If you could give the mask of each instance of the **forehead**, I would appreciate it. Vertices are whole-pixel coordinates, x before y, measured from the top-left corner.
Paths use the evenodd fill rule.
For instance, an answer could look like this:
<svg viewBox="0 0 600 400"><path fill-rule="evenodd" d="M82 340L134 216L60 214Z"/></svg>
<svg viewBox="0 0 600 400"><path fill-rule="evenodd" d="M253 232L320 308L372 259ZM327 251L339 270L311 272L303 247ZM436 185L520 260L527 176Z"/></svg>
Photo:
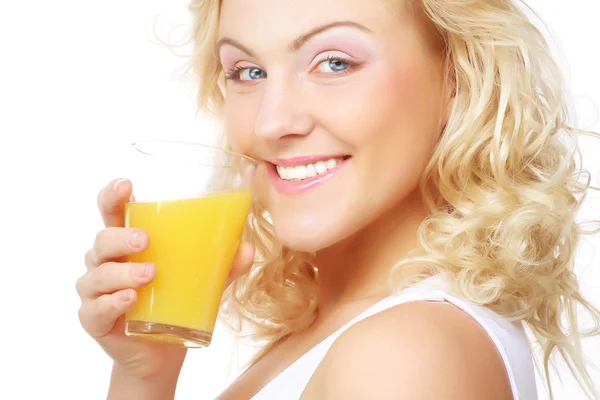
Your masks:
<svg viewBox="0 0 600 400"><path fill-rule="evenodd" d="M252 0L222 0L219 27L219 37L227 36L242 40L247 43L260 43L265 46L268 42L292 41L297 37L317 26L337 21L352 21L365 26L374 32L386 30L399 23L399 17L401 13L398 6L402 0Z"/></svg>

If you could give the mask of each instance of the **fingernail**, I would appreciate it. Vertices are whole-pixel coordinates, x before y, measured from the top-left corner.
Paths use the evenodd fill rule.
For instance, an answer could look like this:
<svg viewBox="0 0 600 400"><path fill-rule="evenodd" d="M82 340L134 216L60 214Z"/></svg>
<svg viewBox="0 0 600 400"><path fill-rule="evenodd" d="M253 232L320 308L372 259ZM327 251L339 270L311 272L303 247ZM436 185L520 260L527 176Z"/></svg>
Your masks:
<svg viewBox="0 0 600 400"><path fill-rule="evenodd" d="M131 289L127 289L127 290L121 292L120 295L122 301L127 302L131 299L132 296Z"/></svg>
<svg viewBox="0 0 600 400"><path fill-rule="evenodd" d="M134 269L134 275L139 278L146 278L148 275L150 267L148 264L143 264L145 265L136 265Z"/></svg>
<svg viewBox="0 0 600 400"><path fill-rule="evenodd" d="M120 179L115 182L113 187L116 192L118 192L124 187L124 183L128 180L126 179Z"/></svg>
<svg viewBox="0 0 600 400"><path fill-rule="evenodd" d="M130 234L129 239L129 243L131 247L136 248L136 249L141 247L142 245L142 238L140 233L138 232L134 232Z"/></svg>

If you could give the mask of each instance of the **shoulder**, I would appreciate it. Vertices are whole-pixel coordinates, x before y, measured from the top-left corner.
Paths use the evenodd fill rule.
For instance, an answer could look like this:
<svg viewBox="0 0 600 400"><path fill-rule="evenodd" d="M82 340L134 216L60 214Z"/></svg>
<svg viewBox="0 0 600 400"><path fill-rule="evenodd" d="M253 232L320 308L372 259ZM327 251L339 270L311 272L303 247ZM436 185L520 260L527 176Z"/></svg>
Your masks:
<svg viewBox="0 0 600 400"><path fill-rule="evenodd" d="M443 302L415 302L396 306L367 318L352 326L337 339L315 372L303 399L324 398L430 399L435 398L463 400L485 398L491 400L512 399L511 389L503 361L495 345L482 327L466 313L453 305Z"/></svg>

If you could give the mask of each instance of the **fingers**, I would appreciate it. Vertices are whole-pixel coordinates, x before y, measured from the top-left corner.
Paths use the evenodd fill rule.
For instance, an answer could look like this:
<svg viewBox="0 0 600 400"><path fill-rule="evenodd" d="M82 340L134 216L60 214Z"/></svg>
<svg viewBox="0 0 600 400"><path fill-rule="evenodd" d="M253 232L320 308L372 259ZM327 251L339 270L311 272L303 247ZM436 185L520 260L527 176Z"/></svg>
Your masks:
<svg viewBox="0 0 600 400"><path fill-rule="evenodd" d="M108 294L129 288L138 288L144 286L154 279L156 273L156 269L154 265L150 263L125 263L107 262L94 269L92 269L78 280L76 284L76 289L83 302L87 299L94 299L105 294Z"/></svg>
<svg viewBox="0 0 600 400"><path fill-rule="evenodd" d="M255 254L255 250L254 246L246 242L242 242L239 247L234 260L231 271L229 275L228 280L230 282L247 273L250 269L253 263Z"/></svg>
<svg viewBox="0 0 600 400"><path fill-rule="evenodd" d="M97 338L104 336L111 331L119 317L132 309L137 301L137 293L132 289L125 289L114 293L102 295L93 301L88 301L84 302L79 310L79 318L83 327L92 337Z"/></svg>
<svg viewBox="0 0 600 400"><path fill-rule="evenodd" d="M149 236L144 230L136 228L130 228L110 227L99 232L96 236L92 249L86 255L85 259L87 268L93 268L105 262L117 259L127 255L139 253L147 249L149 242Z"/></svg>
<svg viewBox="0 0 600 400"><path fill-rule="evenodd" d="M107 262L89 271L77 281L76 289L83 302L79 312L79 318L83 327L92 337L97 338L105 335L112 330L116 321L119 317L133 308L137 299L137 292L132 288L138 288L144 286L154 279L156 272L155 265L148 263L125 263Z"/></svg>
<svg viewBox="0 0 600 400"><path fill-rule="evenodd" d="M98 195L97 202L101 216L106 227L120 227L124 226L125 219L124 212L125 203L128 202L132 194L132 185L127 179L119 179L118 180L114 180L105 187Z"/></svg>

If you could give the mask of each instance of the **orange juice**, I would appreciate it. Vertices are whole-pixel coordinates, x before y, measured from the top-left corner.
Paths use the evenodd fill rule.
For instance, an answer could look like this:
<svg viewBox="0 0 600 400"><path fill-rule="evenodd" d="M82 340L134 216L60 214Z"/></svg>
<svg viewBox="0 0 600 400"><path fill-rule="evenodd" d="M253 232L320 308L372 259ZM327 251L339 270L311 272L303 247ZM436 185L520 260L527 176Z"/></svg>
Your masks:
<svg viewBox="0 0 600 400"><path fill-rule="evenodd" d="M126 226L142 228L149 234L150 240L149 248L141 253L127 257L130 262L153 262L156 266L156 277L149 285L137 290L138 301L134 309L126 315L126 320L166 325L167 329L164 339L169 340L168 330L181 328L202 333L205 338L203 345L209 344L227 277L240 241L250 207L251 193L248 189L185 199L155 202L136 202L126 204Z"/></svg>

